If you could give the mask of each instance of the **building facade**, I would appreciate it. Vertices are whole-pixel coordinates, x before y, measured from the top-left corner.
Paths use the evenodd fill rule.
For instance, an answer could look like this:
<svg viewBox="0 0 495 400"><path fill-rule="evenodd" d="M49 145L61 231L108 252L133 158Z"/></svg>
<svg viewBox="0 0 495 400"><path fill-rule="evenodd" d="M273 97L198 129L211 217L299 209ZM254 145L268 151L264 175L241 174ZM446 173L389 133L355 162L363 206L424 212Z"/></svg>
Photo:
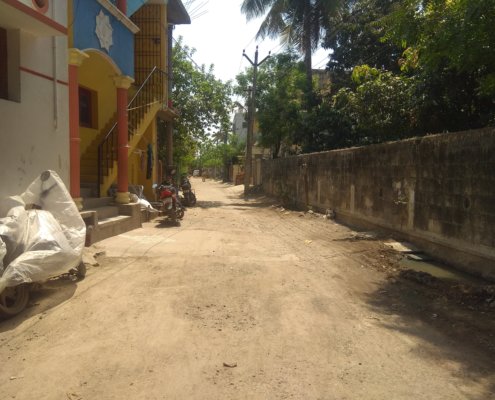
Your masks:
<svg viewBox="0 0 495 400"><path fill-rule="evenodd" d="M141 185L148 196L152 196L152 184L160 180L160 169L158 163L157 118L163 118L170 126L177 115L169 104L169 69L172 25L182 23L191 23L188 15L180 0L143 1L139 0L71 0L69 11L73 23L69 32L69 70L71 158L71 195L82 204L81 196L107 196L115 193L117 202L124 204L129 202L129 185Z"/></svg>
<svg viewBox="0 0 495 400"><path fill-rule="evenodd" d="M67 56L67 2L59 0L0 0L0 147L1 151L0 164L0 197L22 193L31 182L43 171L49 169L56 171L68 187L70 181L69 139L68 130L68 79Z"/></svg>

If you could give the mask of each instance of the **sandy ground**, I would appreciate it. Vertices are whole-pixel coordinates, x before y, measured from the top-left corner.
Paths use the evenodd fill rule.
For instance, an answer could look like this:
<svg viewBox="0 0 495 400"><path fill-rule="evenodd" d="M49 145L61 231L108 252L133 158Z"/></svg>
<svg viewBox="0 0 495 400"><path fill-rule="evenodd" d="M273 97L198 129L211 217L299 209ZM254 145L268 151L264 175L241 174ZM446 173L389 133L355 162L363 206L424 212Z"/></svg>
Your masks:
<svg viewBox="0 0 495 400"><path fill-rule="evenodd" d="M384 251L380 240L352 240L352 230L314 215L280 210L259 197L246 201L241 196L242 188L196 179L192 180L199 200L197 207L188 210L180 228L155 221L139 229L99 243L96 250L105 252L83 281L53 280L34 293L31 306L17 318L0 322L0 399L375 399L495 399L495 379L493 313L451 306L448 301L379 269L395 270L393 256ZM479 328L472 321L483 321Z"/></svg>

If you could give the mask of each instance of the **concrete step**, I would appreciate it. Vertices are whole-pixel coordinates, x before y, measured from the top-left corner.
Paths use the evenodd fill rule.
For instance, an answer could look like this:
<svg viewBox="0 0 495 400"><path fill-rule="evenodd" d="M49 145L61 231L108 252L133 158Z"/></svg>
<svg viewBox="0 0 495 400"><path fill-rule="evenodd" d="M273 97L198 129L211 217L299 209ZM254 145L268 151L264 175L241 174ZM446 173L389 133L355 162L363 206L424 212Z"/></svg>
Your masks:
<svg viewBox="0 0 495 400"><path fill-rule="evenodd" d="M97 215L97 221L99 225L103 220L115 217L119 215L119 210L118 206L101 206L103 207L99 207L90 209L86 209L83 211L95 211Z"/></svg>
<svg viewBox="0 0 495 400"><path fill-rule="evenodd" d="M94 243L107 238L113 236L141 227L142 215L139 204L127 204L125 205L104 205L90 209L85 209L80 213L87 226L86 241L86 247ZM90 205L96 205L103 204L112 200L111 198L102 198L100 199L86 199ZM100 201L103 203L98 203Z"/></svg>
<svg viewBox="0 0 495 400"><path fill-rule="evenodd" d="M83 200L83 204L84 210L93 210L102 207L110 206L113 202L113 198L109 197L102 197L100 198L96 197L93 197L89 198L84 198Z"/></svg>

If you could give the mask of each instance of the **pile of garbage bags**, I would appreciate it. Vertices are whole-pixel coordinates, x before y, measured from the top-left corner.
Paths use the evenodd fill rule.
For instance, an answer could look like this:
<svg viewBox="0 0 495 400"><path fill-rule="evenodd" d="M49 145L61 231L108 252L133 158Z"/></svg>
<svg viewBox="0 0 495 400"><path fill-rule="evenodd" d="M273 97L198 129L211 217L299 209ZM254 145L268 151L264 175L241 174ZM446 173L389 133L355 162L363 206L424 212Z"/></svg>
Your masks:
<svg viewBox="0 0 495 400"><path fill-rule="evenodd" d="M51 277L59 275L77 267L81 263L86 233L85 224L75 204L60 177L53 171L44 171L39 177L32 182L23 194L10 197L0 200L0 293L6 288L26 283L43 281Z"/></svg>

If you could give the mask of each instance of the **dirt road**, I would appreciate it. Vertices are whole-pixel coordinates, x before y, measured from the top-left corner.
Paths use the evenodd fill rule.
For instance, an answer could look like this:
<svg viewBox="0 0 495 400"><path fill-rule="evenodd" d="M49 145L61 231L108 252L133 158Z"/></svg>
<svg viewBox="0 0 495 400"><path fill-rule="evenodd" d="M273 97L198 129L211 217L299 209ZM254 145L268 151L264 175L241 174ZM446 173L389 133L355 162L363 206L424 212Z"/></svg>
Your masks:
<svg viewBox="0 0 495 400"><path fill-rule="evenodd" d="M393 258L377 240L352 240L351 230L315 215L281 210L259 199L243 200L240 187L194 179L199 205L188 210L181 228L152 222L140 229L99 243L99 265L89 269L85 281L54 280L35 293L31 308L13 320L0 322L0 399L318 399L339 400L368 399L459 399L482 400L495 399L495 369L492 331L487 330L483 336L472 335L465 310L449 311L449 316L431 309L445 300L429 298L419 288L389 276L376 269L395 269ZM479 312L474 319L492 319L494 314Z"/></svg>

